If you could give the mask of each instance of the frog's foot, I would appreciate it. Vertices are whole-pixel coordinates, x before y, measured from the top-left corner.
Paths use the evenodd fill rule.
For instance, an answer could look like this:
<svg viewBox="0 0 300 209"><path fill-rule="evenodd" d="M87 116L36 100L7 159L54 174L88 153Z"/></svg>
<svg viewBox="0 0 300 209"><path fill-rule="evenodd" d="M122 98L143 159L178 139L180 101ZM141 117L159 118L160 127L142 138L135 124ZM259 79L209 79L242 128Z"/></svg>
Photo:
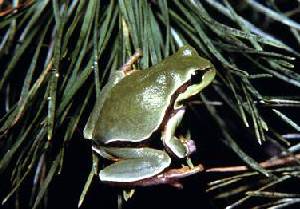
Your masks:
<svg viewBox="0 0 300 209"><path fill-rule="evenodd" d="M141 49L137 49L134 55L132 55L126 63L126 64L123 65L121 70L122 70L125 75L129 75L135 71L132 67L132 65L136 63L142 55L142 51Z"/></svg>
<svg viewBox="0 0 300 209"><path fill-rule="evenodd" d="M185 138L183 136L177 137L175 136L175 132L177 127L181 121L185 111L186 110L182 108L182 109L177 110L177 112L170 118L165 126L165 129L162 135L162 139L164 143L166 148L179 158L184 158L195 152L196 148L195 144L193 140L189 139L189 137Z"/></svg>
<svg viewBox="0 0 300 209"><path fill-rule="evenodd" d="M203 166L200 164L191 168L192 167L187 166L183 166L182 168L173 169L169 169L155 176L137 181L128 183L123 183L122 186L127 186L131 187L140 186L150 186L164 184L168 184L172 186L180 189L183 188L183 187L179 180L188 176L196 174L204 170Z"/></svg>

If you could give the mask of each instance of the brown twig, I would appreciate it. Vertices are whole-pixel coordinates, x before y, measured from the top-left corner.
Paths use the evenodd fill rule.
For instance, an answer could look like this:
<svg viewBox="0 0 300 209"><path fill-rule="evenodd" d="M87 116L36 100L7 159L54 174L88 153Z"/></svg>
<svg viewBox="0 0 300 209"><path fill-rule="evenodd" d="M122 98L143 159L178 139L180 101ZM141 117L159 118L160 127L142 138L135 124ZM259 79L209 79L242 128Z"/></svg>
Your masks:
<svg viewBox="0 0 300 209"><path fill-rule="evenodd" d="M260 166L264 168L269 168L287 164L290 163L295 162L295 161L300 159L300 154L295 154L297 155L287 156L283 157L274 159L274 158L268 160L263 162L259 163ZM227 167L217 167L206 169L205 172L233 172L246 171L250 169L246 166L229 166Z"/></svg>
<svg viewBox="0 0 300 209"><path fill-rule="evenodd" d="M33 4L34 2L33 0L29 0L23 3L19 3L16 7L13 7L10 5L7 7L2 11L0 11L0 17L6 16L14 12L18 12L17 11L25 8ZM4 3L3 1L0 1L0 5Z"/></svg>

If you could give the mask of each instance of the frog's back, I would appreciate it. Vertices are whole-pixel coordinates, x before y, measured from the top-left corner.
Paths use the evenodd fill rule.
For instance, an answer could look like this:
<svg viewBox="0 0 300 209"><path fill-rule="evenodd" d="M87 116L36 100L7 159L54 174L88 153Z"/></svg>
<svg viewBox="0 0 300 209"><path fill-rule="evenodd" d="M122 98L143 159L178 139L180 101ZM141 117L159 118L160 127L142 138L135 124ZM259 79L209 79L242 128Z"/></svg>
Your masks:
<svg viewBox="0 0 300 209"><path fill-rule="evenodd" d="M99 140L103 143L107 143L113 141L124 141L139 142L149 137L160 125L163 119L164 114L169 104L171 92L175 86L174 79L171 72L162 73L157 70L148 71L144 70L142 71L137 71L121 80L112 90L109 98L107 98L103 105L99 118L96 124L93 139L97 141Z"/></svg>

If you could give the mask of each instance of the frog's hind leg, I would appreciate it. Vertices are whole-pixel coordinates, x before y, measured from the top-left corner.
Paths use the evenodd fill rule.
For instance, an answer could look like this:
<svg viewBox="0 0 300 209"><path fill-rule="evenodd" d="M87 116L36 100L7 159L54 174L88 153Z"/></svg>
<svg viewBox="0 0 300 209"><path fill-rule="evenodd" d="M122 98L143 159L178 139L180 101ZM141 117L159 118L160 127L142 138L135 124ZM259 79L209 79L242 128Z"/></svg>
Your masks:
<svg viewBox="0 0 300 209"><path fill-rule="evenodd" d="M119 159L119 160L101 170L99 174L100 180L105 182L122 183L128 183L137 181L157 175L170 165L171 159L165 151L148 148L117 148L109 147L111 148L104 147L106 148L101 147L109 155Z"/></svg>
<svg viewBox="0 0 300 209"><path fill-rule="evenodd" d="M135 64L139 59L142 55L142 51L141 49L137 49L134 55L131 56L128 60L122 67L121 69L122 71L125 75L129 75L136 70L133 69L133 64Z"/></svg>

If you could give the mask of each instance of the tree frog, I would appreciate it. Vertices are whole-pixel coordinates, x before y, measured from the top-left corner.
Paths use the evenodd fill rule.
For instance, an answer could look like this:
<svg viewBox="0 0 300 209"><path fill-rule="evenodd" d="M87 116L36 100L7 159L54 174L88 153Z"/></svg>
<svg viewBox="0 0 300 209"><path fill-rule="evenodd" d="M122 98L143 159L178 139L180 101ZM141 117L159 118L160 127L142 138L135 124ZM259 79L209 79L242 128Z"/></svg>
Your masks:
<svg viewBox="0 0 300 209"><path fill-rule="evenodd" d="M199 56L191 46L185 45L174 54L146 70L133 70L131 67L142 54L138 52L119 70L112 73L106 85L104 86L84 129L84 138L93 140L93 150L101 156L114 162L99 172L100 181L120 184L138 186L152 185L166 183L176 185L176 180L200 171L203 167L199 166L194 167L184 166L180 168L172 168L172 160L187 158L195 149L194 143L191 139L176 136L175 132L185 112L185 101L198 93L212 82L216 73L215 69L210 61ZM150 147L152 140L156 140L154 144L160 148Z"/></svg>

